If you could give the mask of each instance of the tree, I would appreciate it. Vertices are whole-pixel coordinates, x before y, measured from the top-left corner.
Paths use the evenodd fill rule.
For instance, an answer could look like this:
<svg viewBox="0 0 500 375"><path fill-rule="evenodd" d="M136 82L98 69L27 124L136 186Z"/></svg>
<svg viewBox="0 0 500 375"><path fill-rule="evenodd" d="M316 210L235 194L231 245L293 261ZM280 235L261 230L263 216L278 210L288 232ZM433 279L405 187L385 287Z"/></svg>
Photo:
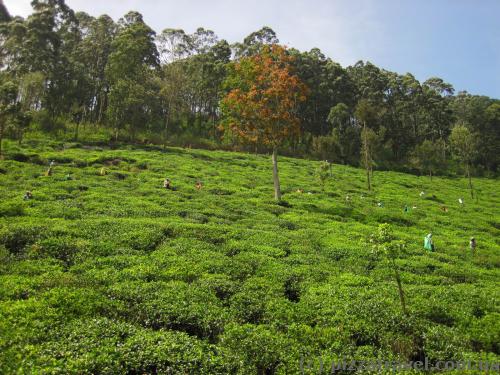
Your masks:
<svg viewBox="0 0 500 375"><path fill-rule="evenodd" d="M233 47L235 55L237 58L259 54L264 47L264 46L277 45L279 41L274 30L267 26L263 26L260 30L253 32L246 37L244 39L243 43L236 43Z"/></svg>
<svg viewBox="0 0 500 375"><path fill-rule="evenodd" d="M83 111L82 120L97 123L102 123L107 109L110 84L106 72L109 56L112 51L112 43L117 31L117 26L113 20L107 15L103 15L97 18L91 17L84 13L76 13L79 20L81 39L74 52L74 59L77 62L81 76L79 88L73 100L78 107L83 107Z"/></svg>
<svg viewBox="0 0 500 375"><path fill-rule="evenodd" d="M367 99L362 99L357 104L355 112L355 116L362 125L363 127L361 134L362 143L361 158L361 164L366 168L367 184L368 190L371 190L371 175L374 161L373 160L376 139L377 137L375 132L366 125L375 121L378 115L377 109Z"/></svg>
<svg viewBox="0 0 500 375"><path fill-rule="evenodd" d="M410 158L411 164L421 171L428 173L432 182L433 173L436 173L437 170L445 164L445 160L443 157L442 148L446 147L443 140L433 142L430 140L426 140L420 144L416 146Z"/></svg>
<svg viewBox="0 0 500 375"><path fill-rule="evenodd" d="M3 139L9 117L15 113L17 109L17 105L16 101L17 97L17 85L11 81L7 81L0 84L0 159L3 159L3 151L2 147Z"/></svg>
<svg viewBox="0 0 500 375"><path fill-rule="evenodd" d="M260 54L242 58L230 66L229 74L225 83L229 93L223 98L221 105L224 118L224 122L233 133L242 138L256 144L261 143L271 147L272 151L274 191L276 200L280 202L281 196L277 160L278 148L285 141L297 136L300 131L300 124L296 113L298 104L306 99L307 88L293 72L290 65L291 59L284 47L278 45L264 46Z"/></svg>
<svg viewBox="0 0 500 375"><path fill-rule="evenodd" d="M45 83L46 81L44 75L40 72L25 73L19 80L17 100L19 107L17 112L12 121L14 127L17 134L17 138L20 144L22 142L23 136L31 121L33 112L40 109L45 90Z"/></svg>
<svg viewBox="0 0 500 375"><path fill-rule="evenodd" d="M336 145L338 145L341 160L344 165L346 161L353 149L352 144L357 140L352 137L351 117L348 106L343 103L339 103L331 108L326 121L333 126L332 135L337 140Z"/></svg>
<svg viewBox="0 0 500 375"><path fill-rule="evenodd" d="M454 155L464 164L469 183L471 198L474 197L473 189L470 170L472 163L477 153L477 138L464 124L457 124L452 130L450 137L450 142Z"/></svg>
<svg viewBox="0 0 500 375"><path fill-rule="evenodd" d="M405 243L401 240L397 240L393 234L389 224L385 223L386 224L380 224L377 232L371 235L370 241L373 245L373 251L377 254L381 253L383 255L387 258L394 273L395 279L397 284L399 297L402 310L405 315L408 315L405 298L400 275L399 270L396 263L396 259L400 256L405 247Z"/></svg>
<svg viewBox="0 0 500 375"><path fill-rule="evenodd" d="M319 180L321 185L322 191L324 191L325 183L329 176L330 176L330 172L331 164L327 161L321 161L316 171L316 174Z"/></svg>
<svg viewBox="0 0 500 375"><path fill-rule="evenodd" d="M500 166L500 101L496 101L486 108L485 112L486 122L485 120L486 128L480 129L481 133L480 142L482 143L479 148L484 156L484 162L491 170L496 171Z"/></svg>
<svg viewBox="0 0 500 375"><path fill-rule="evenodd" d="M121 28L111 45L112 51L109 56L106 72L110 82L109 104L107 109L109 118L114 128L116 140L121 127L128 125L133 139L137 130L146 125L151 117L157 96L152 77L152 70L158 66L158 52L154 43L154 31L144 23L141 15L136 12L129 12L120 20Z"/></svg>
<svg viewBox="0 0 500 375"><path fill-rule="evenodd" d="M4 2L0 0L0 23L10 21L11 17L7 9L3 3Z"/></svg>

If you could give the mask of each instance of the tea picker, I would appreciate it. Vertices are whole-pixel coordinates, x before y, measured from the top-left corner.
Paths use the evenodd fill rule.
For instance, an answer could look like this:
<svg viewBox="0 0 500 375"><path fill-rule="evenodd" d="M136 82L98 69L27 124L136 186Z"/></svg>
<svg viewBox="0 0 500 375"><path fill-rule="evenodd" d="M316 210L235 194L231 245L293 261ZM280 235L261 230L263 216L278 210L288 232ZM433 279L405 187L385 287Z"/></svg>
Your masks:
<svg viewBox="0 0 500 375"><path fill-rule="evenodd" d="M47 171L46 172L46 176L51 176L53 172L53 168L55 164L54 160L52 160L49 165L49 167Z"/></svg>
<svg viewBox="0 0 500 375"><path fill-rule="evenodd" d="M428 250L429 251L434 251L435 249L432 238L432 233L429 233L424 239L424 249Z"/></svg>
<svg viewBox="0 0 500 375"><path fill-rule="evenodd" d="M477 244L475 239L476 238L472 237L471 236L469 244L470 246L471 253L474 254Z"/></svg>
<svg viewBox="0 0 500 375"><path fill-rule="evenodd" d="M171 183L170 179L166 178L165 179L163 185L164 188L168 190L174 190Z"/></svg>

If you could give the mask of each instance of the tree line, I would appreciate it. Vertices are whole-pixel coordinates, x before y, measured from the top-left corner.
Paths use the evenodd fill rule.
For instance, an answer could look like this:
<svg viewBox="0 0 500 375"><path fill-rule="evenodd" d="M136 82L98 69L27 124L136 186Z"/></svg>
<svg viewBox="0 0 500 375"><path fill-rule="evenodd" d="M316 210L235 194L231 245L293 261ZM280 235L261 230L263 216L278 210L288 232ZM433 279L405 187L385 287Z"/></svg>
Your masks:
<svg viewBox="0 0 500 375"><path fill-rule="evenodd" d="M82 127L93 127L108 132L110 141L143 141L158 144L173 144L263 152L276 150L277 142L256 142L257 138L236 132L227 120L235 121L234 106L228 114L228 104L238 88L245 88L250 77L235 72L236 65L244 70L245 59L261 56L264 49L280 44L272 28L265 27L248 35L242 42L232 43L218 37L213 31L201 28L190 34L182 30L167 28L158 33L145 23L140 12L129 12L116 22L107 15L96 17L72 10L63 0L32 0L33 13L25 19L11 16L0 1L0 155L2 138L9 137L22 141L23 134L30 128L52 133L71 132L77 140ZM360 61L345 68L315 48L308 52L286 47L283 58L290 79L296 79L304 95L284 96L289 102L277 107L295 125L279 135L280 153L317 158L338 163L365 166L368 180L374 169L417 170L428 175L459 170L471 174L496 174L500 165L500 100L462 92L455 93L453 86L434 76L421 83L410 72L403 75L380 68L369 62ZM252 118L240 107L239 119L247 132L252 125ZM244 105L257 104L247 100Z"/></svg>

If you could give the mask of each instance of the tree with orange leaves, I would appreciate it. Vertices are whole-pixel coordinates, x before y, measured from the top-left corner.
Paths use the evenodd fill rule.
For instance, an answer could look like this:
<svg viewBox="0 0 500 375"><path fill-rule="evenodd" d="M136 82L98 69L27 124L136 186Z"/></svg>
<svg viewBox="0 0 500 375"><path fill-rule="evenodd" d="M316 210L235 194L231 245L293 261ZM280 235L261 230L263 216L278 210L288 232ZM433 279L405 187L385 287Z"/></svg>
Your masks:
<svg viewBox="0 0 500 375"><path fill-rule="evenodd" d="M242 58L230 65L228 74L225 84L228 92L221 102L223 125L236 136L253 143L268 145L272 150L273 174L275 196L276 201L281 201L281 193L278 173L277 156L279 146L286 140L298 136L300 132L300 123L297 113L298 104L306 99L308 89L292 71L291 63L292 59L284 47L275 44L264 46L259 54Z"/></svg>

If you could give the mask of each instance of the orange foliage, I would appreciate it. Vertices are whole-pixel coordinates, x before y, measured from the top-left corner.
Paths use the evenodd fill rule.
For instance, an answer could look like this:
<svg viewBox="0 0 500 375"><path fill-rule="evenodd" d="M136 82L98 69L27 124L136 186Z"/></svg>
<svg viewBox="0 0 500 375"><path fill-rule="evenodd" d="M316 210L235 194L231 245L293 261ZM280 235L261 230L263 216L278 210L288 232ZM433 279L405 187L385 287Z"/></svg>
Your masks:
<svg viewBox="0 0 500 375"><path fill-rule="evenodd" d="M260 54L243 58L234 64L228 80L231 89L221 103L226 124L233 132L247 141L263 143L275 147L281 144L284 140L298 136L300 129L300 121L296 114L298 104L306 100L308 89L292 71L291 61L292 57L288 55L284 47L277 45L264 46Z"/></svg>

